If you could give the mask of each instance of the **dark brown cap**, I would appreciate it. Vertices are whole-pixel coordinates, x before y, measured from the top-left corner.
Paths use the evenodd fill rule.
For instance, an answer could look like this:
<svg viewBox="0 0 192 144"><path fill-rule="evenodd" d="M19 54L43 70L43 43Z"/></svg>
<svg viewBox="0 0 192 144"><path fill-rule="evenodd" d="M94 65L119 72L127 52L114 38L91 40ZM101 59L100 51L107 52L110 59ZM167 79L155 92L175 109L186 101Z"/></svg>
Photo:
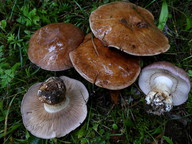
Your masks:
<svg viewBox="0 0 192 144"><path fill-rule="evenodd" d="M154 23L154 18L152 14L147 10L136 5L128 2L112 2L99 7L91 13L89 20L91 29L94 35L99 39L103 41L106 45L114 47L120 49L125 52L132 55L143 56L147 56L156 55L167 51L170 46L167 38L162 32L162 31L157 28Z"/></svg>
<svg viewBox="0 0 192 144"><path fill-rule="evenodd" d="M86 41L83 43L76 49L69 54L70 56L71 61L74 67L80 75L90 82L93 83L98 86L109 89L114 90L122 89L127 87L133 83L136 79L140 72L140 62L138 57L131 56L116 49L112 48L105 47L101 41L99 39L90 37L89 40L86 37Z"/></svg>
<svg viewBox="0 0 192 144"><path fill-rule="evenodd" d="M28 56L31 61L43 69L53 71L59 71L68 69L72 67L72 65L69 58L69 52L73 50L80 45L81 42L83 41L84 35L82 31L74 25L69 23L53 23L40 28L40 29L35 32L30 39L29 43Z"/></svg>

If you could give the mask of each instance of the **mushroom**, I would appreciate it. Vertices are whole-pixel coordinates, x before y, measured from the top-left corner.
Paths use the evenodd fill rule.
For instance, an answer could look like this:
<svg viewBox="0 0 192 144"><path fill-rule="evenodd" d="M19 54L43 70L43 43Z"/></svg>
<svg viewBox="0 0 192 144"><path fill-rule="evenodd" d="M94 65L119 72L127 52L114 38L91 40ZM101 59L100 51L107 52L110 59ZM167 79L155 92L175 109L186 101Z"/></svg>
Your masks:
<svg viewBox="0 0 192 144"><path fill-rule="evenodd" d="M102 42L99 39L91 37L91 34L88 34L85 38L84 42L76 49L72 51L69 55L72 63L77 72L84 78L88 81L100 87L101 87L112 90L119 90L127 87L133 83L136 79L138 76L140 72L140 64L139 57L134 57L113 48L109 48L104 46Z"/></svg>
<svg viewBox="0 0 192 144"><path fill-rule="evenodd" d="M162 32L162 31L157 28L154 23L154 18L152 14L147 10L129 2L120 1L122 2L112 2L101 6L92 12L89 18L90 27L95 37L101 40L108 46L114 47L132 55L143 56L150 56L159 54L167 51L170 46L167 38Z"/></svg>
<svg viewBox="0 0 192 144"><path fill-rule="evenodd" d="M37 137L45 139L49 139L57 137L61 137L64 136L81 125L81 123L85 120L87 113L87 108L86 104L88 100L89 95L87 90L85 86L81 82L74 79L69 78L65 76L59 77L51 77L44 82L37 83L31 86L26 94L25 94L21 104L21 108L22 118L24 125L31 133Z"/></svg>
<svg viewBox="0 0 192 144"><path fill-rule="evenodd" d="M164 61L160 61L149 65L142 69L142 71L139 77L139 86L146 96L145 100L146 100L147 104L150 104L152 107L152 113L159 115L163 114L165 112L169 112L172 108L174 106L180 105L184 103L187 100L189 91L191 87L189 77L186 72L182 69L168 62Z"/></svg>
<svg viewBox="0 0 192 144"><path fill-rule="evenodd" d="M59 71L68 69L72 67L72 65L69 58L69 52L73 50L80 45L81 42L83 41L84 35L82 31L74 25L70 23L52 23L54 24L49 24L43 27L42 27L34 33L31 37L29 42L28 55L30 61L34 63L43 69L53 71Z"/></svg>

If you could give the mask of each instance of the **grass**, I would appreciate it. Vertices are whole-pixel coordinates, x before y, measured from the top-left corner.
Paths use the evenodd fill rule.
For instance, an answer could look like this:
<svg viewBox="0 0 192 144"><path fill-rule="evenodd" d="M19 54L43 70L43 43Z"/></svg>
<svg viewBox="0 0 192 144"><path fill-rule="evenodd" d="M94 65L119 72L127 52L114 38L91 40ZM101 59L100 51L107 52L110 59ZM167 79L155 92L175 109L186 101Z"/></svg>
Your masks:
<svg viewBox="0 0 192 144"><path fill-rule="evenodd" d="M177 137L185 137L185 143L192 143L192 91L189 95L189 100L184 104L174 108L170 113L163 116L156 116L146 113L147 107L144 100L144 94L139 91L137 81L131 86L121 91L121 104L114 106L110 101L109 95L107 90L98 87L91 84L85 80L73 69L62 72L51 72L43 70L39 68L30 62L27 56L28 42L31 35L40 27L50 23L61 22L69 22L74 24L80 28L86 33L90 32L88 20L90 13L100 5L110 2L112 0L99 0L93 1L77 0L67 1L57 0L53 1L49 0L37 0L33 1L25 0L1 0L0 5L0 96L0 140L7 144L11 143L16 144L20 143L39 144L49 144L62 143L71 144L75 143L88 144L103 144L116 143L139 144L156 143L161 142L170 144L178 142ZM59 76L65 75L82 81L88 89L90 95L90 99L88 103L88 116L84 123L78 128L63 138L47 140L42 140L31 135L25 128L22 123L20 110L20 106L23 96L31 85L37 82L42 81L51 76ZM147 65L155 61L165 60L173 63L187 71L192 80L192 18L190 9L192 5L190 0L183 1L173 0L165 0L161 1L153 0L146 0L141 2L138 0L132 2L148 9L155 15L155 22L163 31L169 39L171 47L169 51L163 54L151 57L145 57L142 62L143 66ZM168 131L167 128L170 121L179 125L173 131L180 129L184 130L184 134L172 136Z"/></svg>

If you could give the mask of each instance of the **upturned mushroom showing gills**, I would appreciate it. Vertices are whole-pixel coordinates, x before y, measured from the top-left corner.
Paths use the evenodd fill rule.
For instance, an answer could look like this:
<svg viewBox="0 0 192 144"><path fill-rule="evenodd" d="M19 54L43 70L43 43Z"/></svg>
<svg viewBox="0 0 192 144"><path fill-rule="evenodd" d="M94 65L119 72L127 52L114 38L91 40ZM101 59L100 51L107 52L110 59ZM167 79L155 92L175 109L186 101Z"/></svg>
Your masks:
<svg viewBox="0 0 192 144"><path fill-rule="evenodd" d="M28 56L32 63L36 64L37 65L43 69L51 71L59 71L68 69L72 67L72 65L69 58L69 52L73 50L80 45L84 38L84 34L83 33L79 28L74 25L70 23L52 23L42 27L33 34L30 39L29 44L28 52Z"/></svg>
<svg viewBox="0 0 192 144"><path fill-rule="evenodd" d="M190 82L189 77L186 72L182 69L168 62L162 61L160 62L156 62L147 66L143 68L139 77L139 86L144 93L146 94L146 98L145 99L147 103L148 104L152 106L152 110L148 111L150 112L159 115L163 114L165 112L169 112L172 108L174 106L180 105L184 103L187 100L189 91L190 91L191 86Z"/></svg>
<svg viewBox="0 0 192 144"><path fill-rule="evenodd" d="M45 139L49 139L57 137L61 137L64 136L81 125L81 123L85 120L87 113L87 108L86 104L88 100L89 95L87 90L85 86L79 81L63 76L59 77L51 77L44 82L37 83L31 86L28 91L24 96L21 106L22 119L25 127L34 135L37 137Z"/></svg>
<svg viewBox="0 0 192 144"><path fill-rule="evenodd" d="M100 87L112 90L119 90L127 87L131 85L137 78L140 72L140 61L138 57L135 57L122 52L116 49L112 48L105 47L101 41L99 39L91 37L91 33L85 37L85 38L84 42L76 49L69 54L70 56L71 61L74 67L80 75L88 81Z"/></svg>
<svg viewBox="0 0 192 144"><path fill-rule="evenodd" d="M121 1L122 2L113 2L106 4L102 5L92 12L89 18L90 27L95 37L103 41L106 45L114 47L119 49L127 53L132 55L143 56L150 56L159 54L167 51L170 46L167 37L163 34L161 30L158 29L154 23L154 18L152 14L147 10L143 8L129 2L125 2Z"/></svg>

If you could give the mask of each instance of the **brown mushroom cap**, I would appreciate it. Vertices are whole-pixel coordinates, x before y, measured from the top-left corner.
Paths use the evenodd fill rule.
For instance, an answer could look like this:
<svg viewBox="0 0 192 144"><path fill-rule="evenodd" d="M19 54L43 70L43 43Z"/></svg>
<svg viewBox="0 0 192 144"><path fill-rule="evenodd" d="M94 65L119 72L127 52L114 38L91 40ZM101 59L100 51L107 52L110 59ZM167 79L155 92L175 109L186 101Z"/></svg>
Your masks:
<svg viewBox="0 0 192 144"><path fill-rule="evenodd" d="M86 38L86 41L83 43L76 49L69 54L70 56L71 61L74 67L82 77L83 77L90 82L93 83L98 86L109 89L114 90L122 89L129 86L130 85L135 81L138 76L140 72L140 62L138 57L131 56L113 48L109 48L104 46L102 42L98 39L96 38L92 39L90 38Z"/></svg>
<svg viewBox="0 0 192 144"><path fill-rule="evenodd" d="M41 84L41 83L33 84L25 95L22 101L21 108L22 117L24 125L26 128L28 130L34 135L41 138L46 139L65 136L67 134L78 127L85 119L87 114L87 108L86 103L88 99L89 94L85 86L79 81L64 76L60 77L64 82L66 85L66 98L70 100L68 102L66 105L62 110L52 113L46 111L44 107L44 103L41 102L38 98L37 92Z"/></svg>
<svg viewBox="0 0 192 144"><path fill-rule="evenodd" d="M170 45L169 45L167 37L155 26L154 22L154 18L152 14L147 10L136 5L128 2L113 2L101 6L91 13L89 20L91 29L94 35L99 39L103 41L106 45L114 47L120 49L125 52L132 55L143 56L147 56L156 55L165 52L169 49Z"/></svg>
<svg viewBox="0 0 192 144"><path fill-rule="evenodd" d="M169 78L173 83L173 85L171 89L171 93L173 101L173 105L179 105L185 102L188 98L188 94L191 88L190 80L189 77L186 72L182 69L168 62L164 61L159 61L161 62L156 62L149 65L142 69L141 73L139 77L139 85L142 91L146 94L148 94L153 86L154 85L152 85L155 78L159 76L164 76Z"/></svg>
<svg viewBox="0 0 192 144"><path fill-rule="evenodd" d="M53 23L40 28L40 29L35 32L30 39L29 43L28 56L31 61L43 69L53 71L59 71L68 69L72 67L72 65L69 58L69 52L73 50L80 45L81 42L83 41L84 35L82 31L74 25L69 23Z"/></svg>

